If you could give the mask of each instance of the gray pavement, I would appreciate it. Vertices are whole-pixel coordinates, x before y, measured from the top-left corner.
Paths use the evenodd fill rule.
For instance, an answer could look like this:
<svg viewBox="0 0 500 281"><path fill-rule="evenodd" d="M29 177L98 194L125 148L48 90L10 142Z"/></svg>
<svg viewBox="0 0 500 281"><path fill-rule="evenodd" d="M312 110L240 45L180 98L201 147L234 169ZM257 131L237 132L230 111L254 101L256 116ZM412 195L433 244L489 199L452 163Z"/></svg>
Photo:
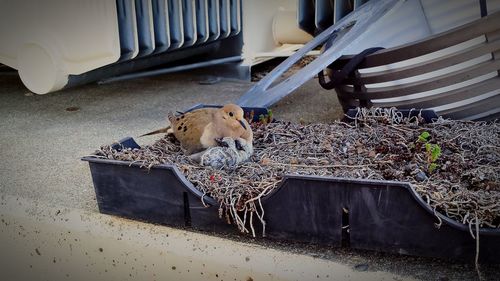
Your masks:
<svg viewBox="0 0 500 281"><path fill-rule="evenodd" d="M136 136L166 125L166 112L185 109L199 103L220 104L234 101L251 86L251 82L224 81L211 85L200 85L203 77L186 74L175 74L148 78L97 86L93 84L42 96L32 95L15 75L0 75L0 191L2 195L16 196L38 201L53 206L61 206L79 209L89 212L97 212L95 197L88 165L79 158L92 152L102 144L107 144L127 136ZM232 235L229 239L241 240L329 260L334 260L350 265L368 264L370 270L379 270L397 273L423 280L474 280L476 276L473 265L439 260L325 248L314 246L284 244L250 240ZM337 119L343 115L334 94L320 88L315 81L311 81L273 107L274 117L284 120L308 122L327 122ZM500 268L496 266L484 266L483 271L488 280L500 280ZM149 143L155 141L155 136L140 139L139 143ZM72 107L77 107L77 111L67 111Z"/></svg>

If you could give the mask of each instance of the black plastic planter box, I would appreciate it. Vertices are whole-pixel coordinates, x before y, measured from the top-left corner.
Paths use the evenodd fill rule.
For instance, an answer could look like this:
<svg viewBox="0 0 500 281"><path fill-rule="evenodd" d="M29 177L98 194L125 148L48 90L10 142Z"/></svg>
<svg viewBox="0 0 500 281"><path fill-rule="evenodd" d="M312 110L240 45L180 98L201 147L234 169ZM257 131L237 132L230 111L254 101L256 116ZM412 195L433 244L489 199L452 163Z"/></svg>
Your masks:
<svg viewBox="0 0 500 281"><path fill-rule="evenodd" d="M298 241L381 251L412 255L461 259L472 261L476 253L476 241L472 238L468 227L433 211L417 194L408 183L389 181L360 180L310 176L286 176L278 188L262 200L265 211L266 237L273 239ZM218 203L210 197L204 197L202 203L202 193L191 184L174 165L159 165L148 170L130 162L84 157L89 163L100 212L124 217L173 226L191 227L200 230L220 232L238 232L237 228L218 217ZM480 229L480 262L495 263L500 259L500 230ZM132 138L127 138L121 142L124 147L139 147ZM428 119L436 116L430 111L422 114ZM439 222L436 216L440 217L443 222L439 229L434 224ZM253 109L257 116L266 109Z"/></svg>

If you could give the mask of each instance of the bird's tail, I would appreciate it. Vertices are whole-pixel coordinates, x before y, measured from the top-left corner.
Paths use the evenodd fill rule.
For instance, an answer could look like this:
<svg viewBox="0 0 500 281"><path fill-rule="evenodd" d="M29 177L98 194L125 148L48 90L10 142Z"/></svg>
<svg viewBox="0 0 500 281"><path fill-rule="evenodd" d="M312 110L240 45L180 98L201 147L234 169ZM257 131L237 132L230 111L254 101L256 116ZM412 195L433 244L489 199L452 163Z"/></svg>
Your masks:
<svg viewBox="0 0 500 281"><path fill-rule="evenodd" d="M171 125L170 125L168 126L163 128L147 133L140 136L139 137L147 136L149 135L153 135L161 133L173 134L173 130L171 129ZM170 122L172 124L176 117L172 112L168 112L167 114L167 118Z"/></svg>
<svg viewBox="0 0 500 281"><path fill-rule="evenodd" d="M140 137L151 135L153 135L161 133L172 133L171 126L167 126L167 127L156 130L139 136Z"/></svg>

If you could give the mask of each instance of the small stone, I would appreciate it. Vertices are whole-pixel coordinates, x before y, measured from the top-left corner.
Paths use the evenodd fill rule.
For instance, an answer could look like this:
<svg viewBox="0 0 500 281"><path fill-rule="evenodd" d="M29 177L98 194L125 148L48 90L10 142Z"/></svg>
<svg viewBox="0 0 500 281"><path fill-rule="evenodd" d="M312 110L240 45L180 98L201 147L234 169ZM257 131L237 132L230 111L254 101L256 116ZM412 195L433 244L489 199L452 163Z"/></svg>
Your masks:
<svg viewBox="0 0 500 281"><path fill-rule="evenodd" d="M65 109L65 110L69 112L79 111L80 109L80 108L76 106L72 106Z"/></svg>
<svg viewBox="0 0 500 281"><path fill-rule="evenodd" d="M409 173L413 170L411 165L409 164L404 166L404 171L408 173Z"/></svg>
<svg viewBox="0 0 500 281"><path fill-rule="evenodd" d="M428 179L427 175L422 171L420 171L415 175L415 179L420 182L424 181Z"/></svg>
<svg viewBox="0 0 500 281"><path fill-rule="evenodd" d="M369 265L367 264L358 264L354 266L354 269L358 271L367 271L369 267Z"/></svg>
<svg viewBox="0 0 500 281"><path fill-rule="evenodd" d="M202 80L201 79L198 83L201 85L211 85L216 84L220 82L221 82L222 78L220 77L215 77L209 76L211 77L206 77L206 79Z"/></svg>
<svg viewBox="0 0 500 281"><path fill-rule="evenodd" d="M373 151L370 151L368 155L370 158L374 158L376 156L376 152L372 150Z"/></svg>
<svg viewBox="0 0 500 281"><path fill-rule="evenodd" d="M299 161L296 157L292 157L291 159L290 157L290 164L298 164L299 162Z"/></svg>

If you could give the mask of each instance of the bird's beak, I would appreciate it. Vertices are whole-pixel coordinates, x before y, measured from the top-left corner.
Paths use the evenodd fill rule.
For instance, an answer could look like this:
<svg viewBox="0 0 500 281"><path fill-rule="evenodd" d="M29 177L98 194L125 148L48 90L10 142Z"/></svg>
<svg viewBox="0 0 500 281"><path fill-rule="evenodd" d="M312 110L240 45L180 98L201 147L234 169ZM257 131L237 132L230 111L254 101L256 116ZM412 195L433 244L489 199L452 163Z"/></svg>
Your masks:
<svg viewBox="0 0 500 281"><path fill-rule="evenodd" d="M244 124L243 120L238 120L238 121L245 130L247 129L245 124Z"/></svg>

